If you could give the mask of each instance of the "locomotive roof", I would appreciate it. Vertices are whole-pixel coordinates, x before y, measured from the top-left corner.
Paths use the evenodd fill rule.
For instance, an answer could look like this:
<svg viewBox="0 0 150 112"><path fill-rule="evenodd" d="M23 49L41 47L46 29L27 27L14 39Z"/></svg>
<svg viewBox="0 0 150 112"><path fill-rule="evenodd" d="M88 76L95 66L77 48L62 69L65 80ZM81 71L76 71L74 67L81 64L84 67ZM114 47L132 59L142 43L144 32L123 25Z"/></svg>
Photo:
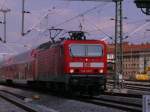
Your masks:
<svg viewBox="0 0 150 112"><path fill-rule="evenodd" d="M41 50L42 48L42 50L50 48L52 46L54 46L62 44L67 41L73 41L71 42L76 41L100 41L98 40L75 40L67 39L69 40L56 41L56 43L53 43L50 41L43 43L36 48L37 50Z"/></svg>
<svg viewBox="0 0 150 112"><path fill-rule="evenodd" d="M36 48L37 49L46 49L51 48L49 47L53 44L51 43L53 42L49 41L45 43L43 43Z"/></svg>
<svg viewBox="0 0 150 112"><path fill-rule="evenodd" d="M59 45L64 42L62 41L56 41L56 43L53 43L50 41L43 43L36 48L38 50L45 50L53 46Z"/></svg>
<svg viewBox="0 0 150 112"><path fill-rule="evenodd" d="M98 42L101 40L75 40L67 39L69 40L58 41L55 43L54 44L50 41L47 42L40 45L35 49L22 53L16 56L13 56L8 59L1 62L0 61L0 66L9 66L9 65L22 63L33 60L33 57L30 55L32 55L32 51L35 50L45 50L50 48L51 47L59 45L64 44L67 42L71 43L72 42L80 42L78 43L85 41L87 42L85 43L90 42ZM104 41L100 41L103 43L104 43Z"/></svg>

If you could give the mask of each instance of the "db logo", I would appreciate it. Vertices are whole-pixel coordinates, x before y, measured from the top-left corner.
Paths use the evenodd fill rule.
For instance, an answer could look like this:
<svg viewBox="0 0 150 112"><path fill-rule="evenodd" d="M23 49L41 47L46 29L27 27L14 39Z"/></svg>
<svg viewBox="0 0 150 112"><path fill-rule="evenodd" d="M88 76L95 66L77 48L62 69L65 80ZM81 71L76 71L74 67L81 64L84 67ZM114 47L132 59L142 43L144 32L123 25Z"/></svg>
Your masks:
<svg viewBox="0 0 150 112"><path fill-rule="evenodd" d="M84 65L84 67L90 67L90 63L85 62Z"/></svg>

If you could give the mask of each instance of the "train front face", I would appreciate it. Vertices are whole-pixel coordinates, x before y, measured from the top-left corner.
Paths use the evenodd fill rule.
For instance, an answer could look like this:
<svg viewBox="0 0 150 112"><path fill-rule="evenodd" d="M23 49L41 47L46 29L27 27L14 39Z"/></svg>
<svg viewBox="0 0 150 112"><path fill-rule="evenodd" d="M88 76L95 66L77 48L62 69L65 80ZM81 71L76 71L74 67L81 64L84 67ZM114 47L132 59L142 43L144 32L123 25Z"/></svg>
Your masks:
<svg viewBox="0 0 150 112"><path fill-rule="evenodd" d="M69 78L69 86L70 84L72 89L73 88L83 91L94 92L100 92L100 90L104 90L106 86L106 79L107 67L106 50L106 46L104 42L103 41L89 40L69 40L71 41L67 41L65 47L65 73L68 74Z"/></svg>

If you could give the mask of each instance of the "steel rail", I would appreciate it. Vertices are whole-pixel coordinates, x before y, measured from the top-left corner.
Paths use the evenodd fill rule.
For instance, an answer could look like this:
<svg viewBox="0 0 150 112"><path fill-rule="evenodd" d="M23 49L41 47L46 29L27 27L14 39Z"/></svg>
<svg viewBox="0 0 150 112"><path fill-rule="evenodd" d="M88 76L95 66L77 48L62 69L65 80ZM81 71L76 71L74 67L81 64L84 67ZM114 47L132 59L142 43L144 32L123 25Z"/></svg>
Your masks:
<svg viewBox="0 0 150 112"><path fill-rule="evenodd" d="M142 95L138 94L134 94L124 93L117 93L109 92L105 92L104 95L118 96L122 97L135 98L142 98Z"/></svg>
<svg viewBox="0 0 150 112"><path fill-rule="evenodd" d="M127 111L131 112L129 111L134 112L142 112L142 103L140 106L140 104L130 103L132 102L119 101L118 99L118 101L111 99L111 100L103 98L92 97L92 98L85 97L81 97L79 98L74 98L72 99L76 100L88 103L95 104L96 105L109 107L114 108L119 110L123 110Z"/></svg>
<svg viewBox="0 0 150 112"><path fill-rule="evenodd" d="M14 98L14 95L12 98L12 95L10 96L11 95L4 92L0 91L0 97L11 103L20 108L28 112L41 112L37 110L39 109L36 109L32 107L26 103L20 100L21 99Z"/></svg>
<svg viewBox="0 0 150 112"><path fill-rule="evenodd" d="M106 106L114 108L121 110L125 110L133 112L142 112L142 108L137 106L134 106L130 104L126 104L125 106L125 104L121 104L121 102L115 103L117 102L110 101L112 102L108 101L96 100L91 100L93 99L90 100L86 99L88 100L83 100L89 103L92 103L93 104Z"/></svg>

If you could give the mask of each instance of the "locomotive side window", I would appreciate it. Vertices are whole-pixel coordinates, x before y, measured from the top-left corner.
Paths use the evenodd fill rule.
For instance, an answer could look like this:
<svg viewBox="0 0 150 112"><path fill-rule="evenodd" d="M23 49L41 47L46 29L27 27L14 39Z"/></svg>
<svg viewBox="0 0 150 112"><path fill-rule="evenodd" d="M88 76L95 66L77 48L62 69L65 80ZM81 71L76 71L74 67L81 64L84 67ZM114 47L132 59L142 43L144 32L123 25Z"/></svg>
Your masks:
<svg viewBox="0 0 150 112"><path fill-rule="evenodd" d="M74 44L70 45L70 55L72 56L83 57L87 56L91 57L95 56L96 57L104 55L103 54L103 50L101 46L99 45L94 45L90 44L92 45L88 44Z"/></svg>

